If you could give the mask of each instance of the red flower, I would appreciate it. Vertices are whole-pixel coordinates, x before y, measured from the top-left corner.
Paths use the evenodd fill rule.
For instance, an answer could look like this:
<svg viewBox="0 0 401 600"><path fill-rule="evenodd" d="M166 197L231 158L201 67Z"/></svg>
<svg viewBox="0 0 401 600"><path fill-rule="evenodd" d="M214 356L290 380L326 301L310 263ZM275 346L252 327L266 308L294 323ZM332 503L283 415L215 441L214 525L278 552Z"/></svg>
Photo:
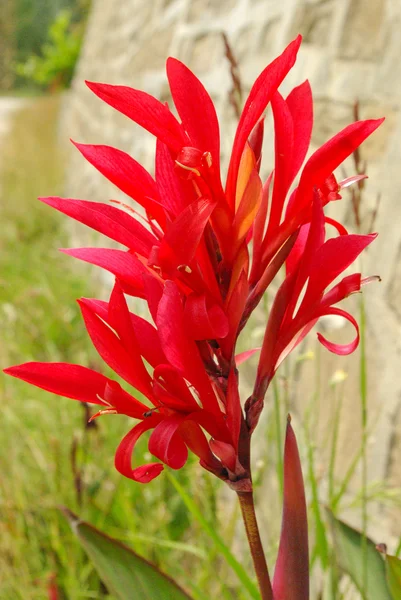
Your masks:
<svg viewBox="0 0 401 600"><path fill-rule="evenodd" d="M202 466L239 486L249 485L249 436L256 423L266 389L283 357L302 339L322 314L340 314L357 326L352 317L333 306L364 283L359 274L346 278L327 292L328 287L375 237L348 235L343 225L323 216L323 206L340 198L341 188L359 179L360 175L338 184L333 172L380 124L381 120L362 121L350 125L315 152L304 165L297 187L289 193L307 155L313 122L312 98L309 82L299 85L284 99L277 89L295 62L301 39L299 35L257 78L246 101L234 139L225 188L221 182L219 126L213 102L199 80L178 60L169 58L166 69L178 120L168 107L146 93L123 86L87 83L94 94L157 136L154 178L127 153L107 146L75 144L84 157L107 178L143 208L144 215L125 205L120 207L74 199L42 198L46 203L125 246L126 250L101 248L68 249L64 252L110 271L118 280L109 303L86 299L79 302L87 329L100 355L111 368L150 401L152 408L136 399L107 377L76 365L30 363L8 369L8 373L53 392L102 406L101 412L121 412L140 421L122 441L116 455L116 466L122 473L139 481L149 481L162 470L159 462L132 470L130 457L137 438L151 428L150 453L173 468L180 468L186 461L188 448L200 458ZM284 262L288 273L273 303L262 348L255 391L247 406L247 427L239 399L235 353L237 336ZM263 114L271 101L275 128L275 169L264 184L260 178ZM127 310L124 293L146 300L156 328ZM359 336L349 345L341 348L320 337L322 344L339 354L354 350ZM340 237L324 242L325 222L335 226ZM294 315L294 310L305 284L308 291ZM238 358L238 363L251 354L251 350Z"/></svg>
<svg viewBox="0 0 401 600"><path fill-rule="evenodd" d="M149 440L149 452L173 469L181 468L187 460L188 448L199 457L203 466L222 478L235 480L244 473L236 463L241 416L239 403L236 397L236 377L233 371L229 377L223 406L215 389L218 379L213 383L206 370L196 343L188 333L181 296L174 282L167 282L159 302L156 317L157 329L145 320L129 312L121 287L116 283L109 303L98 300L82 299L80 305L87 330L95 347L102 358L115 372L150 401L150 407L128 393L116 382L99 373L81 366L61 363L28 363L6 369L7 373L51 392L85 402L97 404L102 408L93 418L102 414L113 413L124 414L140 421L124 438L117 451L115 461L116 467L122 474L137 481L148 482L161 472L163 465L155 462L132 470L131 455L136 442L145 431L154 430ZM213 453L204 431L212 437ZM145 363L151 366L151 375L146 368Z"/></svg>

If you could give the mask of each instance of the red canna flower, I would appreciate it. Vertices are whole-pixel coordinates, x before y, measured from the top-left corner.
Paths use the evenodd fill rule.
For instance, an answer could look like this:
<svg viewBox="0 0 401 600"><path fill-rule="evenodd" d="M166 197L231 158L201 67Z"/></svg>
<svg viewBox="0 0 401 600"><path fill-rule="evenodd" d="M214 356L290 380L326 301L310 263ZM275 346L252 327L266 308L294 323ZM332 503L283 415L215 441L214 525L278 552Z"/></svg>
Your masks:
<svg viewBox="0 0 401 600"><path fill-rule="evenodd" d="M101 406L99 413L123 413L139 421L120 444L116 454L116 468L136 481L148 482L160 473L163 463L173 468L183 467L189 450L196 454L203 466L238 489L250 489L249 438L257 422L268 385L281 361L304 337L320 317L329 313L344 316L357 328L354 318L334 305L369 281L353 274L327 289L375 237L350 235L341 224L323 215L325 204L341 198L340 189L360 179L359 175L337 184L333 171L379 126L382 120L359 121L347 127L310 156L300 174L298 186L290 192L308 151L313 123L313 102L308 81L298 86L284 99L277 90L294 64L301 40L300 35L257 78L246 101L235 135L225 187L221 180L219 126L213 102L200 81L185 65L173 58L167 60L167 74L178 120L168 107L146 93L126 87L87 82L90 89L103 100L157 137L154 177L125 152L108 146L75 144L84 157L109 180L142 207L140 213L131 206L52 197L41 200L124 246L126 250L110 248L83 248L62 250L70 255L108 270L117 278L109 303L85 299L79 301L86 328L101 357L115 372L149 401L146 405L121 388L117 382L79 365L29 363L7 369L7 373L54 393ZM243 411L239 400L237 365L253 353L253 349L235 358L236 338L284 263L288 272L275 298L266 329L254 392ZM260 177L264 111L271 102L275 129L275 168L265 183ZM149 440L149 451L162 462L131 469L131 455L137 439L147 430L153 430ZM146 301L155 326L128 311L124 293ZM319 337L326 348L341 355L356 349L358 334L352 343L341 347ZM325 223L334 226L339 236L325 242ZM298 308L299 300L306 285L306 291Z"/></svg>

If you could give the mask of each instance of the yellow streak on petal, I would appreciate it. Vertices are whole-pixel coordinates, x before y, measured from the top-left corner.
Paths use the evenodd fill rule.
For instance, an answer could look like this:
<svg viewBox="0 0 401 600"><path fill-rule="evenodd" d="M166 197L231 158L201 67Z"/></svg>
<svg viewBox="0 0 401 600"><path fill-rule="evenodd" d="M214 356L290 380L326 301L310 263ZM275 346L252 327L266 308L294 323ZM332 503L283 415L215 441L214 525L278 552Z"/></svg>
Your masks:
<svg viewBox="0 0 401 600"><path fill-rule="evenodd" d="M243 152L241 158L238 174L236 190L235 211L237 211L240 204L251 174L254 169L255 169L256 161L253 151L247 141Z"/></svg>
<svg viewBox="0 0 401 600"><path fill-rule="evenodd" d="M243 194L242 198L234 219L233 227L236 241L242 241L248 232L255 218L261 202L262 196L262 182L255 168L250 174L248 178L248 182Z"/></svg>

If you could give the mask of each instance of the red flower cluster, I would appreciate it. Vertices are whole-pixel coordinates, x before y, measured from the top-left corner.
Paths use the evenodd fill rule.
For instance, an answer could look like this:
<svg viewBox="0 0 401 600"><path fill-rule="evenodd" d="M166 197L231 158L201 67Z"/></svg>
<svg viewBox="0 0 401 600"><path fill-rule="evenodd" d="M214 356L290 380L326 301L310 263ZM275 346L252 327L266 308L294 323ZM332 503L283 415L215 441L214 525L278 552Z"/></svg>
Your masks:
<svg viewBox="0 0 401 600"><path fill-rule="evenodd" d="M350 275L330 288L331 284L357 257L375 235L349 235L342 225L323 215L324 205L340 197L341 188L359 177L338 184L332 172L380 125L381 119L353 123L321 147L307 160L295 189L289 193L308 152L313 120L312 97L308 81L296 87L285 100L277 90L294 63L302 38L298 37L257 77L243 109L234 140L225 189L221 183L219 124L211 98L195 75L177 59L168 59L167 74L179 121L163 103L141 91L122 86L88 83L89 88L101 99L157 136L155 178L126 153L108 146L75 144L87 160L115 185L144 208L144 216L129 207L62 198L44 198L44 202L125 246L127 250L96 248L64 250L67 254L109 270L117 279L109 302L82 298L80 305L88 333L104 362L151 403L146 405L106 377L82 366L56 363L29 363L7 369L8 373L51 392L102 406L100 413L122 413L140 421L121 442L114 459L119 472L137 481L148 482L161 472L163 462L176 470L184 465L189 449L200 458L201 465L239 489L249 489L249 439L258 419L267 387L282 359L298 344L321 316L329 314L343 315L358 329L355 319L334 305L365 283L360 274ZM237 367L234 353L238 334L284 263L288 272L273 302L262 347L254 392L243 411L239 400ZM264 185L259 175L263 134L263 112L271 102L275 131L275 168ZM131 458L136 440L150 428L149 451L161 461L132 469ZM129 312L124 293L145 300L155 325ZM358 343L358 335L353 343L340 347L318 336L327 349L340 354L352 352ZM335 226L338 236L325 242L325 223Z"/></svg>

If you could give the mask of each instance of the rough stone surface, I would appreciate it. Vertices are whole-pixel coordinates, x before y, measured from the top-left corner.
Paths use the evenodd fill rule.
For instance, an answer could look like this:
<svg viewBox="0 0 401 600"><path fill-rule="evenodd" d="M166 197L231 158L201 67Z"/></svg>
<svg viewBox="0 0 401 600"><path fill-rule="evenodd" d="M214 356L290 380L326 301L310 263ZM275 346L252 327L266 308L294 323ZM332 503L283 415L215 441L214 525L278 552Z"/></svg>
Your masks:
<svg viewBox="0 0 401 600"><path fill-rule="evenodd" d="M277 2L270 0L152 0L128 0L118 3L94 0L85 45L69 101L63 116L63 126L68 135L82 142L113 144L131 153L140 161L152 169L154 139L92 95L82 81L86 79L133 85L165 100L169 99L164 70L164 60L169 54L180 58L198 73L215 101L223 129L223 160L227 157L235 126L234 114L228 99L231 83L220 32L226 32L240 64L243 82L246 90L265 65L299 32L305 36L297 64L283 86L284 93L308 76L314 90L316 119L312 146L318 146L353 119L353 102L359 99L361 118L388 116L380 131L363 148L363 158L367 160L370 179L365 191L362 212L362 226L368 228L379 192L382 199L374 227L382 234L363 259L363 270L367 273L380 273L383 282L366 289L369 373L368 390L369 418L369 478L371 482L389 480L394 485L401 486L400 452L401 448L401 385L400 366L401 344L401 237L400 168L401 38L400 33L401 3L393 0L284 0ZM337 369L345 369L350 375L341 387L343 402L339 443L338 474L351 462L360 439L359 354L347 360L331 356L322 350L320 381L327 381ZM68 195L99 200L122 196L74 151L71 155L67 190ZM333 416L335 393L323 382L318 441L326 449L321 458L322 482L327 465L327 431ZM312 392L310 383L316 369L316 361L303 364L297 388L290 391L291 402L302 423L301 405L306 406ZM348 339L352 332L346 327L334 330L329 322L327 334L337 339ZM344 213L351 230L354 220L346 198L333 209ZM401 534L401 520L388 522L388 533ZM266 146L266 169L271 166L272 152ZM346 163L346 173L352 174L352 163ZM271 123L267 119L267 139L271 134ZM382 519L379 539L384 538ZM358 312L358 302L354 300L354 311ZM354 490L360 485L355 477Z"/></svg>

